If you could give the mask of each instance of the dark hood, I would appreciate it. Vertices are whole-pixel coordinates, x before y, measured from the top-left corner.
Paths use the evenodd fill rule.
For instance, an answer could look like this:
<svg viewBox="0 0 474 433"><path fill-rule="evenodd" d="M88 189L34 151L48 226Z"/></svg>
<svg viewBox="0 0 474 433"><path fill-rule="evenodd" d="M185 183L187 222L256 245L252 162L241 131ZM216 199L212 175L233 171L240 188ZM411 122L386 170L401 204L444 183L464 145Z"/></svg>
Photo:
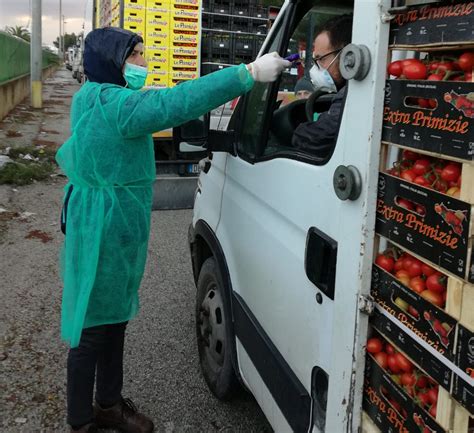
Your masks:
<svg viewBox="0 0 474 433"><path fill-rule="evenodd" d="M89 81L101 83L108 83L122 86L126 85L122 72L123 65L137 43L143 42L143 39L138 35L127 30L112 27L108 27L94 30L88 34L85 40L84 53L84 72Z"/></svg>

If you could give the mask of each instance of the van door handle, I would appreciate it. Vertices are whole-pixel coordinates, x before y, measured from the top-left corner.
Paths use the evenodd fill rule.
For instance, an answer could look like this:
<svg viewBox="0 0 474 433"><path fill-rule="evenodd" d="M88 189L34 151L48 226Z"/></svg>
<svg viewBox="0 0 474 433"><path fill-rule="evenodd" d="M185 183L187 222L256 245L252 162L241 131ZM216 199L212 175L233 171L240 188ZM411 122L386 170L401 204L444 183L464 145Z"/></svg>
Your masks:
<svg viewBox="0 0 474 433"><path fill-rule="evenodd" d="M305 269L308 279L322 292L332 300L334 300L335 290L335 282L337 258L337 242L315 227L311 227L308 232L306 245L305 264Z"/></svg>
<svg viewBox="0 0 474 433"><path fill-rule="evenodd" d="M199 166L200 170L204 172L204 173L208 173L211 167L211 162L208 157L203 159L199 161Z"/></svg>

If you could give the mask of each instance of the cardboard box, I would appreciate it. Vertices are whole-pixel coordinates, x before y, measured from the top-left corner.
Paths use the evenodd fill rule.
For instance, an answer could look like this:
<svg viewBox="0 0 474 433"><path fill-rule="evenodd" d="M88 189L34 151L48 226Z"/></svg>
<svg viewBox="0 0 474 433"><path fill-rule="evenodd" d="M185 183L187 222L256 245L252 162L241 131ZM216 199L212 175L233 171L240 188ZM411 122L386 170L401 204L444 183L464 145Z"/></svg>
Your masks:
<svg viewBox="0 0 474 433"><path fill-rule="evenodd" d="M169 77L168 75L149 75L147 78L145 86L147 87L156 88L164 88L168 87Z"/></svg>
<svg viewBox="0 0 474 433"><path fill-rule="evenodd" d="M151 29L147 28L147 32L146 33L147 37L145 42L147 47L162 48L168 46L170 40L170 36L167 30L165 31L160 31L155 29Z"/></svg>
<svg viewBox="0 0 474 433"><path fill-rule="evenodd" d="M199 50L200 52L199 46L170 46L169 51L170 57L180 56L193 57L198 57L199 55Z"/></svg>
<svg viewBox="0 0 474 433"><path fill-rule="evenodd" d="M199 9L190 7L182 7L184 8L176 7L170 4L170 13L172 17L184 18L193 19L199 19L200 15L200 13Z"/></svg>
<svg viewBox="0 0 474 433"><path fill-rule="evenodd" d="M179 57L171 56L169 62L170 67L172 70L187 69L197 70L199 68L200 62L198 58L194 57L188 58L190 57Z"/></svg>
<svg viewBox="0 0 474 433"><path fill-rule="evenodd" d="M172 17L171 20L171 26L170 26L172 30L183 31L187 31L198 32L200 27L199 23L197 19L186 19L174 17Z"/></svg>
<svg viewBox="0 0 474 433"><path fill-rule="evenodd" d="M124 22L123 28L131 31L138 34L139 35L143 38L145 38L145 28L146 30L145 24L139 24L127 22Z"/></svg>
<svg viewBox="0 0 474 433"><path fill-rule="evenodd" d="M174 31L173 31L170 36L170 42L181 44L191 44L196 45L200 43L200 39L198 33L196 32L189 32L185 33Z"/></svg>
<svg viewBox="0 0 474 433"><path fill-rule="evenodd" d="M147 49L145 53L146 59L149 64L154 63L160 64L166 66L169 64L169 53L167 49L163 47L164 48L156 49Z"/></svg>
<svg viewBox="0 0 474 433"><path fill-rule="evenodd" d="M189 71L187 70L185 71L174 71L170 72L170 79L174 81L189 80L196 79L199 77L198 70L193 71Z"/></svg>
<svg viewBox="0 0 474 433"><path fill-rule="evenodd" d="M171 22L171 18L169 12L170 11L157 11L153 12L148 10L146 14L146 21L148 26L154 28L156 27L161 28L169 28Z"/></svg>
<svg viewBox="0 0 474 433"><path fill-rule="evenodd" d="M376 309L371 319L371 324L379 333L390 341L403 352L427 374L432 378L442 387L450 393L451 389L452 371L448 366L421 346L419 342L414 339L392 321Z"/></svg>
<svg viewBox="0 0 474 433"><path fill-rule="evenodd" d="M170 1L171 0L146 0L146 5L147 9L150 8L159 8L167 10L169 9Z"/></svg>
<svg viewBox="0 0 474 433"><path fill-rule="evenodd" d="M144 8L146 7L146 0L125 0L123 1L125 9L126 8L133 8L137 7Z"/></svg>
<svg viewBox="0 0 474 433"><path fill-rule="evenodd" d="M143 26L143 28L145 28L146 22L145 15L144 11L140 12L128 10L127 10L125 11L124 12L124 23L134 24L139 26Z"/></svg>
<svg viewBox="0 0 474 433"><path fill-rule="evenodd" d="M154 75L158 75L162 76L170 74L169 73L169 68L168 63L164 64L160 62L157 62L153 61L148 63L148 74L149 76Z"/></svg>
<svg viewBox="0 0 474 433"><path fill-rule="evenodd" d="M473 380L469 383L457 375L453 373L453 389L452 393L455 398L459 402L474 416L474 387L473 383L474 379L474 333L470 331L462 325L458 325L458 332L456 352L456 364Z"/></svg>
<svg viewBox="0 0 474 433"><path fill-rule="evenodd" d="M372 280L371 293L375 300L382 308L415 333L419 338L423 340L445 357L450 360L454 361L455 341L457 320L450 316L443 310L432 304L423 298L417 293L404 285L392 275L380 267L374 264L372 271ZM394 301L399 298L406 302L418 312L419 316L415 317L410 314L399 307ZM441 331L439 325L443 327Z"/></svg>
<svg viewBox="0 0 474 433"><path fill-rule="evenodd" d="M382 140L387 142L459 158L469 161L473 161L474 153L474 97L474 83L449 81L402 80L387 80L385 94ZM425 109L407 104L408 98L414 98L436 99L438 106L434 109Z"/></svg>
<svg viewBox="0 0 474 433"><path fill-rule="evenodd" d="M170 2L173 6L178 7L182 7L182 6L186 7L187 6L191 6L195 8L197 8L201 5L202 1L200 0L171 0Z"/></svg>
<svg viewBox="0 0 474 433"><path fill-rule="evenodd" d="M363 400L363 407L369 416L383 433L405 433L424 432L423 427L426 427L430 433L445 433L445 430L437 424L435 420L414 402L412 398L406 394L403 390L392 381L388 373L382 369L370 355L367 355ZM392 403L395 401L397 406Z"/></svg>
<svg viewBox="0 0 474 433"><path fill-rule="evenodd" d="M428 260L454 275L464 279L470 282L474 282L474 269L471 252L470 224L471 218L471 205L455 198L405 181L385 173L380 173L379 178L377 207L376 212L376 232L423 258ZM425 217L399 206L398 201L401 197L425 208Z"/></svg>
<svg viewBox="0 0 474 433"><path fill-rule="evenodd" d="M474 2L468 1L445 4L432 4L421 6L410 7L395 14L395 18L390 23L390 29L389 44L393 46L439 46L472 44L474 37Z"/></svg>

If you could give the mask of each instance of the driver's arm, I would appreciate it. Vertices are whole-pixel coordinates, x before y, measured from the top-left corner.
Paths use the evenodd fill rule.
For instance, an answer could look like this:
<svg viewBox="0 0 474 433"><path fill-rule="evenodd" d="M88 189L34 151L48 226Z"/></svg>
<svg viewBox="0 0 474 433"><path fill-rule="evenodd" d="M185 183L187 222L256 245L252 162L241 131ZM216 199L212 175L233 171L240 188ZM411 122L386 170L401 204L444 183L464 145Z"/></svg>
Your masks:
<svg viewBox="0 0 474 433"><path fill-rule="evenodd" d="M292 146L299 149L317 156L326 157L330 152L334 146L336 141L343 110L346 89L344 86L336 95L328 111L320 114L316 122L306 122L301 124L296 128L292 138Z"/></svg>

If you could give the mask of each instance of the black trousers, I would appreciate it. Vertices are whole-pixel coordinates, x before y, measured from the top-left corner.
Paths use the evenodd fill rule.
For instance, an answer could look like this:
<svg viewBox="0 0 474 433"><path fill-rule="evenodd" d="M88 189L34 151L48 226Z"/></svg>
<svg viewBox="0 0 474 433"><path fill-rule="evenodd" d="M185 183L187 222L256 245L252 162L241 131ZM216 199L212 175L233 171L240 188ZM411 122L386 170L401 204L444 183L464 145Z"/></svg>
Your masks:
<svg viewBox="0 0 474 433"><path fill-rule="evenodd" d="M79 346L69 350L67 365L67 423L73 426L79 426L92 421L93 417L93 399L94 385L96 381L96 401L102 406L111 406L120 400L123 382L123 355L125 331L127 322L117 324L104 325L83 329Z"/></svg>

